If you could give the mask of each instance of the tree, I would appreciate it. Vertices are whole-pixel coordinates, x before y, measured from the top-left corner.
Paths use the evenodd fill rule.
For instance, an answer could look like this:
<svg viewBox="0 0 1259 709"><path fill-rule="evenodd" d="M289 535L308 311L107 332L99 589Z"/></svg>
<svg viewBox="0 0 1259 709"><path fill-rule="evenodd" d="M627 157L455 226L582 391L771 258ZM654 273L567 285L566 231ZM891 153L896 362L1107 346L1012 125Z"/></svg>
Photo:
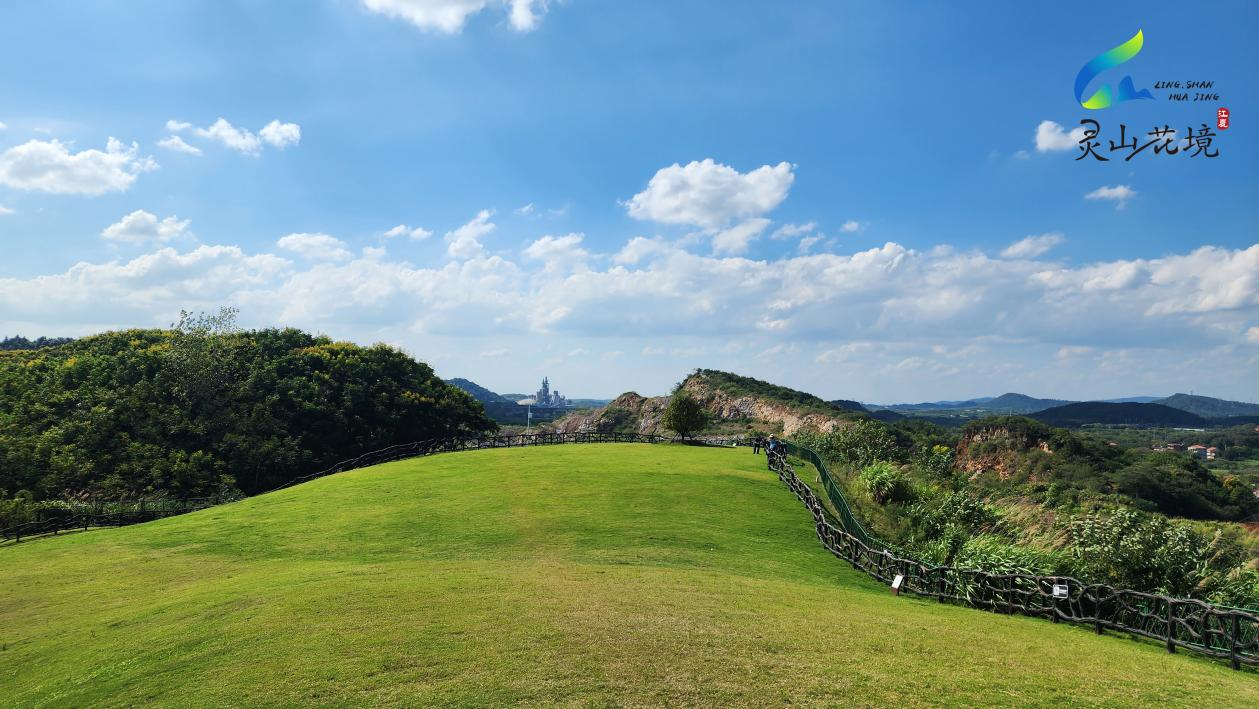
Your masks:
<svg viewBox="0 0 1259 709"><path fill-rule="evenodd" d="M252 495L368 451L419 440L480 435L497 428L472 396L441 381L429 366L385 345L362 347L290 329L238 330L230 309L210 315L184 314L174 329L113 331L45 349L0 352L0 499L26 491L35 502L81 493L111 498L159 495L197 497L219 494L227 487Z"/></svg>
<svg viewBox="0 0 1259 709"><path fill-rule="evenodd" d="M689 392L679 389L673 395L663 414L662 425L676 432L683 438L687 438L691 434L704 428L707 423L707 415L701 405Z"/></svg>

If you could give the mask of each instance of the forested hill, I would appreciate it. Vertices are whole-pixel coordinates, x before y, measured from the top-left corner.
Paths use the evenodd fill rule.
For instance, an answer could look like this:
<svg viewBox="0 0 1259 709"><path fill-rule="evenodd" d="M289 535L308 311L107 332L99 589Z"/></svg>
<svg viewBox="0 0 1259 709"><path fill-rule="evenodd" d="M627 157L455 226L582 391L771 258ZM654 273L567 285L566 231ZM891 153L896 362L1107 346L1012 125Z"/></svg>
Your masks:
<svg viewBox="0 0 1259 709"><path fill-rule="evenodd" d="M63 337L49 337L41 336L33 340L20 336L15 336L7 337L0 341L0 351L21 350L30 350L41 349L66 344L73 341L73 338Z"/></svg>
<svg viewBox="0 0 1259 709"><path fill-rule="evenodd" d="M1055 426L1077 426L1089 424L1149 425L1203 427L1209 423L1198 415L1172 407L1154 403L1125 403L1081 402L1047 409L1031 414L1033 418Z"/></svg>
<svg viewBox="0 0 1259 709"><path fill-rule="evenodd" d="M1216 398L1182 393L1178 393L1164 399L1159 400L1155 403L1189 412L1206 418L1219 417L1234 417L1259 416L1259 404L1225 400Z"/></svg>
<svg viewBox="0 0 1259 709"><path fill-rule="evenodd" d="M498 394L469 380L461 378L453 378L445 381L446 383L459 388L468 393L481 403L495 403L508 402L509 400Z"/></svg>
<svg viewBox="0 0 1259 709"><path fill-rule="evenodd" d="M204 321L179 329L112 332L41 350L0 352L0 499L17 495L46 499L72 494L202 496L227 488L253 494L366 451L424 438L483 432L496 428L473 397L437 378L430 367L388 346L360 347L295 330L219 331Z"/></svg>

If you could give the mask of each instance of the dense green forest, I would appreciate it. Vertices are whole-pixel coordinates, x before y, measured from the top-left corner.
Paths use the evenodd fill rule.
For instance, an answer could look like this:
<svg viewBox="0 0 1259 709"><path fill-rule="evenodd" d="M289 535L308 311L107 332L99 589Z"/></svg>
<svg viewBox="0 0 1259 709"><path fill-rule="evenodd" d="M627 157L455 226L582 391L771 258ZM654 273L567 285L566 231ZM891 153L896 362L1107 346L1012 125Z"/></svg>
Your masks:
<svg viewBox="0 0 1259 709"><path fill-rule="evenodd" d="M1053 427L1027 417L1003 416L974 421L959 431L912 419L885 424L867 419L829 433L801 432L794 438L830 461L857 512L879 536L905 554L930 564L946 564L998 573L1059 574L1136 589L1203 598L1230 605L1259 608L1259 540L1233 522L1259 513L1259 502L1248 482L1226 470L1209 468L1187 454L1115 445L1113 441ZM1259 443L1253 427L1217 435L1211 440L1247 451Z"/></svg>
<svg viewBox="0 0 1259 709"><path fill-rule="evenodd" d="M365 348L292 329L236 330L232 311L213 316L186 316L173 328L110 332L43 349L0 352L0 499L48 500L91 495L114 498L159 495L194 497L231 491L255 494L363 452L417 439L487 432L496 428L473 397L437 378L430 367L384 344Z"/></svg>
<svg viewBox="0 0 1259 709"><path fill-rule="evenodd" d="M1035 419L1056 426L1081 426L1089 424L1114 424L1201 427L1209 425L1208 421L1200 416L1183 410L1156 403L1132 403L1083 402L1054 407L1030 414Z"/></svg>
<svg viewBox="0 0 1259 709"><path fill-rule="evenodd" d="M15 336L7 337L0 341L0 351L42 349L48 347L52 347L72 342L73 338L61 337L46 337L42 336L33 340L20 336Z"/></svg>

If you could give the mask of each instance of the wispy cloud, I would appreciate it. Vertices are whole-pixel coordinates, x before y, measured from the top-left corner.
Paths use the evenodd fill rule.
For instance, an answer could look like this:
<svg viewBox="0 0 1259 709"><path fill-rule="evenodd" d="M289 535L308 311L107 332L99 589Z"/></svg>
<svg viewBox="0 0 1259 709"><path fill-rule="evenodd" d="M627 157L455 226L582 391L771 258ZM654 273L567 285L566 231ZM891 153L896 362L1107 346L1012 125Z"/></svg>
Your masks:
<svg viewBox="0 0 1259 709"><path fill-rule="evenodd" d="M1136 196L1137 192L1128 185L1118 185L1114 186L1103 186L1084 195L1085 200L1092 200L1111 201L1116 203L1116 209L1122 210L1126 205L1128 201Z"/></svg>

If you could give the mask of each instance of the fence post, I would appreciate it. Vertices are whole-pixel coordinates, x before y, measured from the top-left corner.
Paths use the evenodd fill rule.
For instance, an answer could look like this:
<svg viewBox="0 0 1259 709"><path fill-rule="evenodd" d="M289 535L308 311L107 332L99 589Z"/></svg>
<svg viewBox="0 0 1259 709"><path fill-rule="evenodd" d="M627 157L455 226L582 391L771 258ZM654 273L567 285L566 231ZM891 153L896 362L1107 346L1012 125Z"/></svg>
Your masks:
<svg viewBox="0 0 1259 709"><path fill-rule="evenodd" d="M1241 665L1238 655L1238 642L1240 634L1240 621L1237 613L1233 612L1231 616L1230 662L1232 670L1241 670Z"/></svg>
<svg viewBox="0 0 1259 709"><path fill-rule="evenodd" d="M1167 611L1166 616L1167 630L1166 647L1168 652L1174 654L1176 651L1174 636L1174 615L1172 598L1167 598Z"/></svg>

